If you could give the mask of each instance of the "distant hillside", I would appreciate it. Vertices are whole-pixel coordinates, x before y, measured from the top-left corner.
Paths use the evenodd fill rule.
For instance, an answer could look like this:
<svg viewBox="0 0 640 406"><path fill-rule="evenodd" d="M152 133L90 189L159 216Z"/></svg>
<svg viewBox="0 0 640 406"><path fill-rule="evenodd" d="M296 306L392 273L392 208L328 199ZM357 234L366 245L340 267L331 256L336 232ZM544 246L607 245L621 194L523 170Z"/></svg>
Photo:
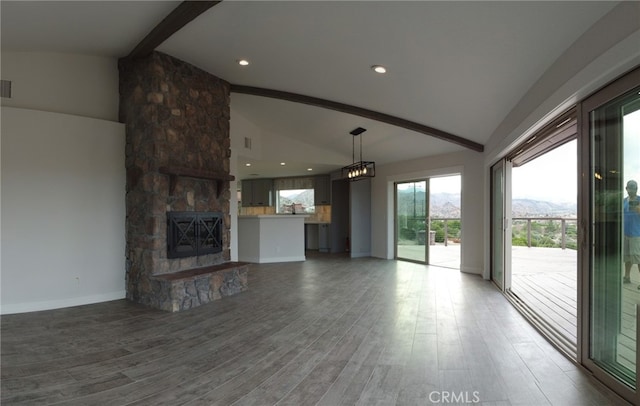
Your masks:
<svg viewBox="0 0 640 406"><path fill-rule="evenodd" d="M459 193L436 193L431 195L431 214L432 218L461 218L461 197Z"/></svg>
<svg viewBox="0 0 640 406"><path fill-rule="evenodd" d="M431 216L435 218L460 218L460 194L448 193L437 193L431 195ZM408 213L413 215L415 206L415 214L418 216L424 215L426 208L424 191L416 191L415 193L411 190L406 191L400 191L398 194L398 204L400 212Z"/></svg>
<svg viewBox="0 0 640 406"><path fill-rule="evenodd" d="M295 203L302 205L302 209L304 212L308 208L314 206L314 189L310 189L295 195L288 197L280 197L279 204L280 202L281 212L285 212L284 206L290 206Z"/></svg>
<svg viewBox="0 0 640 406"><path fill-rule="evenodd" d="M512 212L513 217L562 217L573 218L577 217L577 208L575 203L555 203L544 201L529 199L514 199L512 202ZM459 193L437 193L431 195L431 214L433 218L460 218L461 196ZM415 212L417 216L422 215L426 209L425 200L425 192L417 191L415 193L411 190L409 191L400 191L398 194L398 204L401 212L413 214L415 201Z"/></svg>
<svg viewBox="0 0 640 406"><path fill-rule="evenodd" d="M529 199L512 199L512 209L513 217L566 217L573 218L577 217L577 208L576 203L554 203L546 201L542 201Z"/></svg>

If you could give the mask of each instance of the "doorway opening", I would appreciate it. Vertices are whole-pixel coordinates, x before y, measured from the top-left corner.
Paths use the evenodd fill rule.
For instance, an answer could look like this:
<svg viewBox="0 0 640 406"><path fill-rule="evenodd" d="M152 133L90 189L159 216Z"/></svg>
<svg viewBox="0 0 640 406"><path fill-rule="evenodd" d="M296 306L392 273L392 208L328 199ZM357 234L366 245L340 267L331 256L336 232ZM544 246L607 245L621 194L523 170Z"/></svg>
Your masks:
<svg viewBox="0 0 640 406"><path fill-rule="evenodd" d="M491 233L491 267L492 279L517 307L566 354L575 359L577 355L578 316L577 293L578 280L577 249L578 241L577 198L577 114L575 109L571 109L533 135L492 168Z"/></svg>
<svg viewBox="0 0 640 406"><path fill-rule="evenodd" d="M550 326L558 340L562 340L575 354L577 347L577 142L573 140L554 149L539 157L520 166L512 168L511 276L510 292L521 300L538 317Z"/></svg>
<svg viewBox="0 0 640 406"><path fill-rule="evenodd" d="M450 175L396 183L395 188L395 205L396 209L395 222L396 226L395 235L395 255L397 259L450 268L460 269L461 235L461 175Z"/></svg>

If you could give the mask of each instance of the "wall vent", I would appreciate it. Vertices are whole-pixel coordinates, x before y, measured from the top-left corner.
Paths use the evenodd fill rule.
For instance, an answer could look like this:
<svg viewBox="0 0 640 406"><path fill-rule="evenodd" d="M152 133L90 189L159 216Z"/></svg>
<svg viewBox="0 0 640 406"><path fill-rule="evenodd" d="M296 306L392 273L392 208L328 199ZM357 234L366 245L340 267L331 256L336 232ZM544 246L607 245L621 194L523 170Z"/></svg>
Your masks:
<svg viewBox="0 0 640 406"><path fill-rule="evenodd" d="M244 143L245 149L251 149L251 138L247 137L244 138Z"/></svg>
<svg viewBox="0 0 640 406"><path fill-rule="evenodd" d="M8 80L0 80L0 97L5 98L11 98L11 86L12 82Z"/></svg>

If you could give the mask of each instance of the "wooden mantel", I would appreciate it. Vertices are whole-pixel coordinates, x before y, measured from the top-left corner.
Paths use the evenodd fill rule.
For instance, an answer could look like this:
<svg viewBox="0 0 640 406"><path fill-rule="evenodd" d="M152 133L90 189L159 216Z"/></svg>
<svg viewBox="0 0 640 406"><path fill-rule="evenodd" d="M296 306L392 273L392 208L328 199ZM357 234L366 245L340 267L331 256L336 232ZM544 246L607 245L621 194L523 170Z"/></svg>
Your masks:
<svg viewBox="0 0 640 406"><path fill-rule="evenodd" d="M164 166L159 168L159 173L170 175L170 193L173 193L178 177L187 177L199 179L203 179L216 182L216 189L217 197L219 197L224 185L224 182L235 181L235 177L226 173L219 172L201 169L196 169L177 166Z"/></svg>

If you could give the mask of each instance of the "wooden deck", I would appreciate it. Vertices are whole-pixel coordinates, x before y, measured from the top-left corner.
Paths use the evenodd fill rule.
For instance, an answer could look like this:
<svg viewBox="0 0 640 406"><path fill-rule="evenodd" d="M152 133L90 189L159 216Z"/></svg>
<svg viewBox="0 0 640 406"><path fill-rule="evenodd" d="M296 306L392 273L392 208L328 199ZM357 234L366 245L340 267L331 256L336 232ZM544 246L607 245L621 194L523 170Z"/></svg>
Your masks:
<svg viewBox="0 0 640 406"><path fill-rule="evenodd" d="M569 351L575 356L577 345L577 254L575 250L564 250L557 248L544 248L512 247L512 270L511 293L520 299L529 309L568 343Z"/></svg>
<svg viewBox="0 0 640 406"><path fill-rule="evenodd" d="M529 308L575 347L577 342L577 252L573 250L564 250L557 248L540 248L512 247L512 293L522 300ZM634 269L632 273L632 284L622 285L622 312L618 351L618 362L635 371L636 335L636 316L635 307L640 301L640 274Z"/></svg>

